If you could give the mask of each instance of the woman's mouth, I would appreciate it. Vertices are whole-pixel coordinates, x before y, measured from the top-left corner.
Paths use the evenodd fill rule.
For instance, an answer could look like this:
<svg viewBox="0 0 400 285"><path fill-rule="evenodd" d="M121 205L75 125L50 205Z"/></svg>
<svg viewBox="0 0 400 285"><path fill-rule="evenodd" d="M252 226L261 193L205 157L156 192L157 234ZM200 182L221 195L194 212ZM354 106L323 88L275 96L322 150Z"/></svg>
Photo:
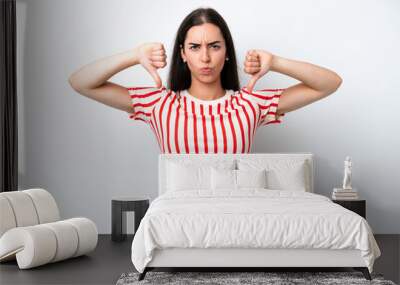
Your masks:
<svg viewBox="0 0 400 285"><path fill-rule="evenodd" d="M212 73L212 69L210 68L201 68L200 71L200 73L205 75L210 74Z"/></svg>

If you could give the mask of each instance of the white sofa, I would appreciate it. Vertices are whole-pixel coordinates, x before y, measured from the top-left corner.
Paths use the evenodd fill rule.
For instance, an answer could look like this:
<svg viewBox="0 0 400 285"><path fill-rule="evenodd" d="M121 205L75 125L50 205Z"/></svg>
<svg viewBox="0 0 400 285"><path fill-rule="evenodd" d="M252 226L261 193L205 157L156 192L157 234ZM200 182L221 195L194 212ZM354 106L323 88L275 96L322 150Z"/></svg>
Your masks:
<svg viewBox="0 0 400 285"><path fill-rule="evenodd" d="M20 269L27 269L83 255L95 249L98 239L98 233L97 228L94 222L86 218L80 217L63 220L60 220L59 210L53 196L46 190L39 188L18 191L4 192L0 193L0 262L10 261L16 259Z"/></svg>

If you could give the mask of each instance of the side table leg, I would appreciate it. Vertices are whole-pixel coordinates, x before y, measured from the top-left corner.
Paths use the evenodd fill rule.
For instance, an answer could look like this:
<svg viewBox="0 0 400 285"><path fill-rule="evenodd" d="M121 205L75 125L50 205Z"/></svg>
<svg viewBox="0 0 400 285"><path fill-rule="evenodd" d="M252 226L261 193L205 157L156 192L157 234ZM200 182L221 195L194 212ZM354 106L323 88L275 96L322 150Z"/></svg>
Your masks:
<svg viewBox="0 0 400 285"><path fill-rule="evenodd" d="M122 229L122 204L117 201L112 201L112 241L121 241L123 240Z"/></svg>

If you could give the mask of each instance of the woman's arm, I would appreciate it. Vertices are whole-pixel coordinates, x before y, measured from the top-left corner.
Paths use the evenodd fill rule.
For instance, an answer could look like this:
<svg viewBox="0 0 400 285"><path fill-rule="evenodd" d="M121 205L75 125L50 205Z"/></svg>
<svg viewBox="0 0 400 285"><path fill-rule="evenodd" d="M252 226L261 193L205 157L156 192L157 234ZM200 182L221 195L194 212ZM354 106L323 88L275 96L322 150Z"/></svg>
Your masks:
<svg viewBox="0 0 400 285"><path fill-rule="evenodd" d="M330 95L338 89L342 82L342 78L336 73L328 69L310 63L288 59L274 55L272 59L270 70L284 74L299 80L301 83L292 86L285 89L281 94L278 106L277 113L280 114L295 110Z"/></svg>
<svg viewBox="0 0 400 285"><path fill-rule="evenodd" d="M111 77L118 72L129 67L140 63L150 74L153 78L158 88L162 87L162 82L157 70L166 66L166 60L165 49L162 43L144 43L130 50L111 56L98 60L83 67L71 75L69 79L70 85L79 93L104 104L130 113L134 113L130 95L128 89L122 86L106 81Z"/></svg>
<svg viewBox="0 0 400 285"><path fill-rule="evenodd" d="M115 74L131 66L138 64L139 62L136 48L98 60L84 66L72 74L69 78L69 82L73 89L79 93L87 97L112 107L128 112L132 112L132 106L130 97L127 88L108 81L107 80Z"/></svg>

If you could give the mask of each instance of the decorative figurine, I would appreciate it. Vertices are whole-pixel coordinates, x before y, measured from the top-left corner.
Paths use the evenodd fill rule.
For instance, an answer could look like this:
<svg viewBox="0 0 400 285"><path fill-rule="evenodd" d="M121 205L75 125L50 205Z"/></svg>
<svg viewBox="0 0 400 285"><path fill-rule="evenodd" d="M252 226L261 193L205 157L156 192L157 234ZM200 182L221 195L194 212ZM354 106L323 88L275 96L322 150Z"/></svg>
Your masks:
<svg viewBox="0 0 400 285"><path fill-rule="evenodd" d="M352 188L351 184L352 170L352 164L350 156L347 156L345 161L344 164L344 174L343 185L343 189L346 189L351 190Z"/></svg>

